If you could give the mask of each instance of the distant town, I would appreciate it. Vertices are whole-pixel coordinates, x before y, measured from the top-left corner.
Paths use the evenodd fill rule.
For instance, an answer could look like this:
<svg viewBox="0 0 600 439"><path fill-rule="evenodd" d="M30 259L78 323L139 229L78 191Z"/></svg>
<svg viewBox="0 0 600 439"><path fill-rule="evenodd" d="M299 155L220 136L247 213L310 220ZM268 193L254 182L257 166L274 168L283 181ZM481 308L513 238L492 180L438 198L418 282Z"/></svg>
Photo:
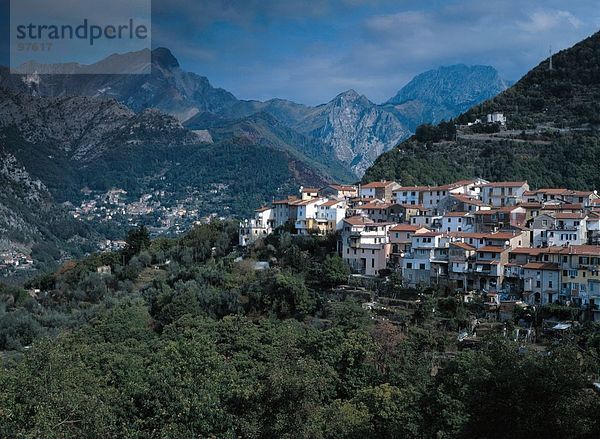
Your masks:
<svg viewBox="0 0 600 439"><path fill-rule="evenodd" d="M531 189L526 181L491 182L478 178L437 186L403 186L393 181L378 181L358 186L333 184L322 188L301 187L298 194L257 209L254 218L240 222L239 244L245 247L283 227L294 235L339 233L338 252L356 276L385 276L395 272L399 273L406 287L443 285L463 294L466 302L475 294L484 294L487 305L498 310L511 311L516 306L542 305L551 303L576 304L589 311L591 320L600 320L600 197L595 190L579 191L562 188Z"/></svg>

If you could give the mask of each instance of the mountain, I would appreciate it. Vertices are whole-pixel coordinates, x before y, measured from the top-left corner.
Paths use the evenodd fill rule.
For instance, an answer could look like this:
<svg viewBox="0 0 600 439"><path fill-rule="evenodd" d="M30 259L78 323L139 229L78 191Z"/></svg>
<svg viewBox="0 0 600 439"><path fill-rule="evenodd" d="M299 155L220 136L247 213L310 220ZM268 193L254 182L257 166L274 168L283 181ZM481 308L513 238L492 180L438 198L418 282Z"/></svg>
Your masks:
<svg viewBox="0 0 600 439"><path fill-rule="evenodd" d="M209 194L211 184L226 188L222 198L205 206L209 213L213 211L237 215L248 214L266 200L295 191L302 184L321 185L348 174L330 155L328 167L308 156L327 154L325 146L291 130L271 116L262 113L215 131L209 142L203 134L184 127L173 117L152 109L136 113L114 100L83 97L46 98L0 89L0 140L4 141L8 152L16 158L33 178L41 180L58 202L78 202L83 188L102 191L118 186L135 195L158 189L166 190L173 195L173 203L189 196L190 191Z"/></svg>
<svg viewBox="0 0 600 439"><path fill-rule="evenodd" d="M295 129L314 138L319 139L331 147L336 157L346 163L355 174L360 176L376 157L388 149L410 133L394 114L368 100L364 95L359 95L353 89L337 96L329 103L313 108L299 121L294 125Z"/></svg>
<svg viewBox="0 0 600 439"><path fill-rule="evenodd" d="M38 179L31 176L14 155L8 151L4 142L0 142L0 221L0 252L15 252L22 255L32 256L36 262L50 263L66 254L79 255L93 247L93 240L98 237L90 228L74 219L61 207L56 204L46 186Z"/></svg>
<svg viewBox="0 0 600 439"><path fill-rule="evenodd" d="M510 88L494 98L473 107L452 121L462 126L456 136L443 134L448 125L430 128L428 135L416 135L377 159L374 165L365 172L364 181L371 181L383 178L399 180L404 184L439 184L462 178L479 176L491 180L528 180L532 187L565 187L591 190L600 188L600 174L597 169L600 152L600 32L552 56L552 70L548 59L544 60ZM508 120L508 131L499 131L483 125L463 126L494 111L503 112Z"/></svg>
<svg viewBox="0 0 600 439"><path fill-rule="evenodd" d="M315 155L313 159L327 166L331 156L356 176L360 176L376 157L410 135L418 125L456 116L469 107L503 90L501 81L493 68L481 66L451 66L419 75L384 105L377 105L352 90L342 93L326 104L312 107L281 99L273 99L266 101L239 100L232 94L222 89L213 87L207 78L183 70L174 55L166 47L151 51L151 75L108 75L88 73L121 66L136 70L143 70L149 54L145 51L111 56L91 66L71 64L49 66L39 65L26 67L31 70L37 70L41 74L20 76L9 75L7 70L0 70L0 85L34 95L55 97L74 96L86 96L116 100L137 112L150 108L156 108L199 130L211 130L217 126L241 120L258 113L269 114L296 132L328 147L330 151L325 156ZM58 75L42 74L54 71L73 74ZM273 136L265 134L265 142ZM295 145L302 152L303 144Z"/></svg>
<svg viewBox="0 0 600 439"><path fill-rule="evenodd" d="M151 74L126 74L122 75L92 74L88 73L107 70L102 65L119 63L129 67L139 65L141 59L148 59L147 51L134 52L121 55L114 55L89 66L82 66L69 64L65 67L36 65L40 74L24 75L10 75L7 69L0 71L0 86L16 89L23 92L28 91L32 94L51 97L80 96L115 99L136 112L149 108L155 108L172 115L183 122L199 112L221 112L237 103L237 99L230 93L222 89L212 87L207 78L182 70L177 60L168 49L160 48L151 51ZM55 75L42 73L61 69L75 73Z"/></svg>
<svg viewBox="0 0 600 439"><path fill-rule="evenodd" d="M392 98L386 102L385 107L390 106L399 113L413 133L417 126L426 123L436 123L453 118L475 105L493 97L507 89L507 82L502 79L493 67L480 65L468 66L461 64L446 66L417 75Z"/></svg>
<svg viewBox="0 0 600 439"><path fill-rule="evenodd" d="M196 130L209 126L211 137L218 142L234 138L246 139L251 142L258 143L290 154L310 163L313 168L321 171L324 175L329 174L335 181L349 181L352 177L345 167L343 162L338 159L329 146L315 138L301 134L295 131L273 116L265 112L258 112L243 118L231 121L208 115L204 113L187 121L184 126Z"/></svg>

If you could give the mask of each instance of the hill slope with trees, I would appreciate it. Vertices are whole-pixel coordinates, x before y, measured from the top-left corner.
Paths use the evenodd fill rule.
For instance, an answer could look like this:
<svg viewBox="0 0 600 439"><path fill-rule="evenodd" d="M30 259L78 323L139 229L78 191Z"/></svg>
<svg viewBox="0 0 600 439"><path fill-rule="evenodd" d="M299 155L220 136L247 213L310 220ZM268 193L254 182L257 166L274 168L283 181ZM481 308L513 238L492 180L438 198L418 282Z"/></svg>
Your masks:
<svg viewBox="0 0 600 439"><path fill-rule="evenodd" d="M433 138L417 134L387 153L380 156L365 175L364 182L383 178L399 180L402 184L441 184L457 179L478 176L492 180L523 179L535 187L569 187L575 189L592 189L600 187L600 176L597 165L600 154L600 48L600 32L570 48L552 56L552 70L549 59L543 61L513 86L496 97L472 108L451 122L460 126L456 135ZM485 115L495 111L504 113L508 120L507 130L494 133L479 133L471 127L461 131L460 127L479 118L485 121Z"/></svg>

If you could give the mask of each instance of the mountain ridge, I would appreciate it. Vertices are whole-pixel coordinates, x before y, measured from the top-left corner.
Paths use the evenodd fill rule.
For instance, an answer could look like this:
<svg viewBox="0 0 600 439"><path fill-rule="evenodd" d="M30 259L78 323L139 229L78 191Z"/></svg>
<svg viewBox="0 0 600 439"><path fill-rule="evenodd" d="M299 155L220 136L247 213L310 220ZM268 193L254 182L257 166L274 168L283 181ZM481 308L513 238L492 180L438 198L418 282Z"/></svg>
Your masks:
<svg viewBox="0 0 600 439"><path fill-rule="evenodd" d="M600 176L597 165L600 151L600 31L569 48L552 55L553 66L550 70L549 59L543 60L511 87L495 97L472 107L451 122L461 127L452 139L426 140L413 136L377 159L373 166L367 170L363 178L364 182L382 179L393 179L407 185L440 184L463 178L482 177L491 180L528 180L531 187L566 187L571 189L592 190L600 188ZM508 131L491 134L475 134L478 126L465 127L478 119L483 120L490 112L502 112L508 119Z"/></svg>
<svg viewBox="0 0 600 439"><path fill-rule="evenodd" d="M442 108L434 108L437 101L423 102L415 98L408 104L375 104L366 97L353 90L342 92L328 102L313 107L278 98L266 101L240 100L226 90L213 87L208 78L183 70L173 53L168 48L158 48L151 51L152 75L30 75L20 78L15 78L0 71L0 84L36 95L60 97L74 95L90 96L108 99L115 99L137 112L150 108L156 108L174 116L182 122L189 122L200 129L212 129L219 118L225 125L234 120L243 119L257 112L268 113L302 135L308 136L329 146L338 161L343 162L347 169L359 177L376 157L410 135L419 124L457 115L459 111L446 102ZM131 53L131 61L124 60L120 54L119 61L131 68L142 63L138 60L147 58L147 52ZM486 88L486 84L473 84L460 76L453 79L457 86ZM498 81L487 87L487 95L499 92L501 88ZM208 126L200 126L199 121L206 121L205 112L215 116Z"/></svg>

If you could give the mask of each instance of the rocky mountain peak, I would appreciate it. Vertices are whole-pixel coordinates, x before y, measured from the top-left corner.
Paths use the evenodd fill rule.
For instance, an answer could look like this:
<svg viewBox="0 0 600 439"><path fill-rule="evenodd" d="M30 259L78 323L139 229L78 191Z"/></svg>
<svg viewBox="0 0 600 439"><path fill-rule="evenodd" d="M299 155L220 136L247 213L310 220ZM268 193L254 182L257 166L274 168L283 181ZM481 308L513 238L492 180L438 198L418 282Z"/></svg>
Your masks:
<svg viewBox="0 0 600 439"><path fill-rule="evenodd" d="M179 68L180 66L178 61L169 49L164 47L159 47L152 51L152 63L158 65L164 68L170 69Z"/></svg>

